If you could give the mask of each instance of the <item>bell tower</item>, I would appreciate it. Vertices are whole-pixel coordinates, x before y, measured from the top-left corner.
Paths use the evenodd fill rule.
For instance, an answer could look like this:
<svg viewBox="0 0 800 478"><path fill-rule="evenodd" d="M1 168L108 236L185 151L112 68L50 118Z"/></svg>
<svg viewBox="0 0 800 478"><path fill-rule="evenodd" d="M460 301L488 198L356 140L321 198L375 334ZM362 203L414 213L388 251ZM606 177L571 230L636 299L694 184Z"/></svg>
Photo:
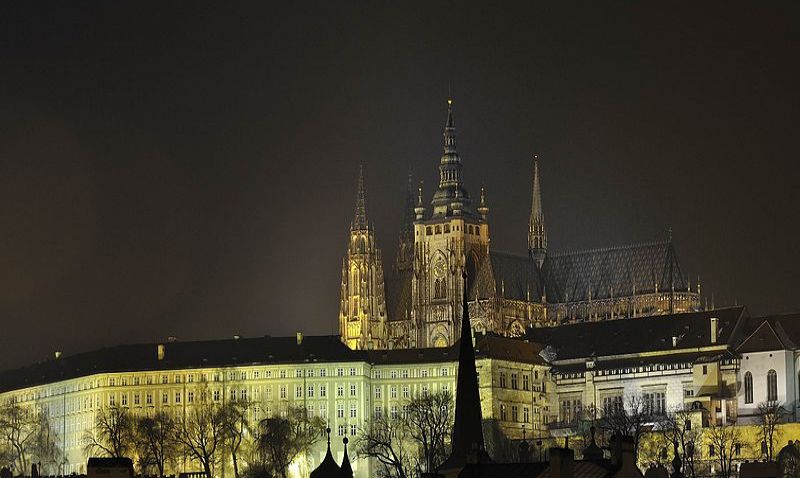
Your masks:
<svg viewBox="0 0 800 478"><path fill-rule="evenodd" d="M358 185L354 218L351 224L347 253L343 260L342 272L340 314L339 321L340 338L350 349L372 349L385 348L387 335L385 293L381 252L375 242L374 228L368 223L363 170L363 165L359 171Z"/></svg>
<svg viewBox="0 0 800 478"><path fill-rule="evenodd" d="M443 153L439 162L439 184L433 196L429 209L424 206L421 187L415 211L414 232L414 257L412 287L412 320L417 333L415 339L417 347L442 347L451 345L459 339L461 314L464 307L462 290L469 289L480 265L488 253L489 242L488 211L483 193L478 209L474 209L470 196L463 184L461 159L456 147L456 142L453 101L448 99L447 116L444 131Z"/></svg>

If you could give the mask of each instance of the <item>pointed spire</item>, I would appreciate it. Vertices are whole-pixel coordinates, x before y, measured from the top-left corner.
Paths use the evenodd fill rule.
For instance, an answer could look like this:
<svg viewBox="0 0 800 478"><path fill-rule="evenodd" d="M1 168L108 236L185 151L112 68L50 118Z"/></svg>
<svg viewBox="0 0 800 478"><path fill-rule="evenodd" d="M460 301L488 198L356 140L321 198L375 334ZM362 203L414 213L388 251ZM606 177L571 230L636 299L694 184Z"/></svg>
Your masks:
<svg viewBox="0 0 800 478"><path fill-rule="evenodd" d="M533 162L532 199L530 216L529 220L528 247L530 257L536 260L541 268L545 258L547 249L547 239L542 204L538 155L534 155Z"/></svg>
<svg viewBox="0 0 800 478"><path fill-rule="evenodd" d="M462 179L462 164L456 148L455 126L452 97L448 101L447 117L443 134L444 140L443 153L440 159L439 170L440 175L439 186L433 197L434 215L439 216L451 215L473 214L470 196L463 186Z"/></svg>
<svg viewBox="0 0 800 478"><path fill-rule="evenodd" d="M330 437L331 429L326 427L327 443L327 449L325 457L317 468L310 473L310 478L327 478L338 477L340 472L340 467L335 461L332 455L330 445Z"/></svg>
<svg viewBox="0 0 800 478"><path fill-rule="evenodd" d="M439 469L446 470L461 467L469 461L486 462L490 461L485 451L484 439L482 429L482 421L478 383L468 306L467 279L463 275L463 304L456 390L456 400L455 416L451 441L452 445L451 455Z"/></svg>
<svg viewBox="0 0 800 478"><path fill-rule="evenodd" d="M351 226L351 230L368 230L368 224L366 208L366 203L364 179L364 168L362 163L359 167L359 172L356 201L354 218Z"/></svg>
<svg viewBox="0 0 800 478"><path fill-rule="evenodd" d="M482 185L480 195L480 201L479 206L477 209L478 213L481 215L482 219L486 220L488 215L489 209L486 203L485 189Z"/></svg>
<svg viewBox="0 0 800 478"><path fill-rule="evenodd" d="M343 440L344 448L344 454L341 466L340 467L340 471L339 478L353 478L353 471L350 462L347 450L348 438L344 436Z"/></svg>

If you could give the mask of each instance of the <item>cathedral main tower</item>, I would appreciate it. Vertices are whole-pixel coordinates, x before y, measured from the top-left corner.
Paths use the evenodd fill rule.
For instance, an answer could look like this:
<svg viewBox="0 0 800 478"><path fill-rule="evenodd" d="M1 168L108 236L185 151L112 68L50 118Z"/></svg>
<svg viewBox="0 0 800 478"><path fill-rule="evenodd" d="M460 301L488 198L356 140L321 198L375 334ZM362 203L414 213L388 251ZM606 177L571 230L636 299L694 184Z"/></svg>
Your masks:
<svg viewBox="0 0 800 478"><path fill-rule="evenodd" d="M386 348L386 339L387 335L386 318L385 290L381 252L375 241L374 229L369 223L367 217L365 187L362 166L359 173L354 219L351 224L347 254L342 264L341 298L339 321L340 339L352 349L373 349Z"/></svg>
<svg viewBox="0 0 800 478"><path fill-rule="evenodd" d="M477 274L477 271L488 253L489 243L488 211L483 193L476 208L463 184L461 159L457 151L453 105L452 100L448 100L447 117L444 132L444 146L439 165L439 184L428 209L424 206L421 187L415 211L414 232L414 256L412 286L412 323L417 347L442 347L452 345L459 337L460 324L463 305L464 276L466 277L468 291Z"/></svg>

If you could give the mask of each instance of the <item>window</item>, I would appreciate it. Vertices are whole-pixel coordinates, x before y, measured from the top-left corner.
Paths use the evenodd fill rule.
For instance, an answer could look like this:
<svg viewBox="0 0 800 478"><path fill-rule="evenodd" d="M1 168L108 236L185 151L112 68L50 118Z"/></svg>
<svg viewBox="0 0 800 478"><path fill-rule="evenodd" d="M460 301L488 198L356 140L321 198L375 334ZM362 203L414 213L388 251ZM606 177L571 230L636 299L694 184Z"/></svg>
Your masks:
<svg viewBox="0 0 800 478"><path fill-rule="evenodd" d="M524 374L523 377L523 390L527 391L530 390L529 377L527 374Z"/></svg>
<svg viewBox="0 0 800 478"><path fill-rule="evenodd" d="M189 403L193 403L194 399L194 394L191 390L187 395L187 400Z"/></svg>
<svg viewBox="0 0 800 478"><path fill-rule="evenodd" d="M123 394L121 397L121 402L122 406L127 406L128 402L128 399L127 394Z"/></svg>
<svg viewBox="0 0 800 478"><path fill-rule="evenodd" d="M180 392L176 392L175 395L175 403L177 404L181 403L181 394Z"/></svg>
<svg viewBox="0 0 800 478"><path fill-rule="evenodd" d="M707 365L703 365L702 368L702 373L703 375L707 375Z"/></svg>
<svg viewBox="0 0 800 478"><path fill-rule="evenodd" d="M525 406L527 407L523 407L523 422L526 423L530 423L530 412L529 407Z"/></svg>
<svg viewBox="0 0 800 478"><path fill-rule="evenodd" d="M302 398L303 394L302 396L303 391L302 386L299 385L294 388L296 388L295 395L296 398Z"/></svg>
<svg viewBox="0 0 800 478"><path fill-rule="evenodd" d="M406 385L404 385L402 390L402 394L403 398L410 398L410 394L409 387Z"/></svg>
<svg viewBox="0 0 800 478"><path fill-rule="evenodd" d="M778 397L777 390L777 374L775 370L770 370L767 375L767 401L777 401Z"/></svg>
<svg viewBox="0 0 800 478"><path fill-rule="evenodd" d="M295 373L295 377L298 378L302 378L302 370L298 369L296 369Z"/></svg>
<svg viewBox="0 0 800 478"><path fill-rule="evenodd" d="M381 399L381 389L380 387L376 387L374 390L375 399Z"/></svg>
<svg viewBox="0 0 800 478"><path fill-rule="evenodd" d="M603 411L606 416L622 411L623 407L623 397L619 395L614 396L605 396L603 399Z"/></svg>
<svg viewBox="0 0 800 478"><path fill-rule="evenodd" d="M220 400L220 396L221 396L220 390L214 390L213 393L213 399L216 403L217 402Z"/></svg>
<svg viewBox="0 0 800 478"><path fill-rule="evenodd" d="M665 401L665 392L659 392L645 392L643 396L645 408L645 413L649 415L662 415L666 412Z"/></svg>
<svg viewBox="0 0 800 478"><path fill-rule="evenodd" d="M393 370L391 371L390 372L390 378L392 379L396 379L398 376L397 370Z"/></svg>
<svg viewBox="0 0 800 478"><path fill-rule="evenodd" d="M395 386L391 386L390 391L390 398L396 399L397 397L397 387Z"/></svg>
<svg viewBox="0 0 800 478"><path fill-rule="evenodd" d="M326 393L326 385L320 385L319 395L321 398L325 398L327 396Z"/></svg>
<svg viewBox="0 0 800 478"><path fill-rule="evenodd" d="M163 384L167 384L168 382L168 377L166 375L162 375L161 379L161 383Z"/></svg>
<svg viewBox="0 0 800 478"><path fill-rule="evenodd" d="M442 368L441 371L441 376L448 376L449 371L448 368Z"/></svg>
<svg viewBox="0 0 800 478"><path fill-rule="evenodd" d="M230 392L230 400L232 401L236 401L236 391L235 389L231 389Z"/></svg>
<svg viewBox="0 0 800 478"><path fill-rule="evenodd" d="M402 369L401 377L405 379L409 378L409 373L408 369L404 369L403 371Z"/></svg>
<svg viewBox="0 0 800 478"><path fill-rule="evenodd" d="M282 399L286 399L287 397L287 390L286 386L281 386L280 389L280 398Z"/></svg>
<svg viewBox="0 0 800 478"><path fill-rule="evenodd" d="M168 402L168 395L165 391L163 394L162 392L162 404L167 404Z"/></svg>
<svg viewBox="0 0 800 478"><path fill-rule="evenodd" d="M356 386L355 384L351 384L350 387L350 396L356 396Z"/></svg>
<svg viewBox="0 0 800 478"><path fill-rule="evenodd" d="M115 405L115 397L114 395L110 395L109 398L109 406L114 407Z"/></svg>
<svg viewBox="0 0 800 478"><path fill-rule="evenodd" d="M344 369L342 368L337 368L336 375L340 377L343 376L344 376Z"/></svg>
<svg viewBox="0 0 800 478"><path fill-rule="evenodd" d="M396 419L398 416L398 412L397 405L392 405L390 411L390 415L392 419Z"/></svg>
<svg viewBox="0 0 800 478"><path fill-rule="evenodd" d="M511 419L513 422L517 422L519 417L518 416L518 406L514 405L512 405L511 408Z"/></svg>
<svg viewBox="0 0 800 478"><path fill-rule="evenodd" d="M571 423L579 418L582 407L581 401L578 397L574 399L565 399L560 402L560 415L562 422Z"/></svg>
<svg viewBox="0 0 800 478"><path fill-rule="evenodd" d="M327 375L327 369L320 369L319 374L320 377L326 377Z"/></svg>
<svg viewBox="0 0 800 478"><path fill-rule="evenodd" d="M344 418L344 405L340 403L341 404L337 404L337 418Z"/></svg>
<svg viewBox="0 0 800 478"><path fill-rule="evenodd" d="M425 378L429 377L428 376L429 371L426 369L421 369L420 372L420 377Z"/></svg>
<svg viewBox="0 0 800 478"><path fill-rule="evenodd" d="M712 444L713 445L709 445L709 455L710 457L714 457L716 454L716 450L714 445Z"/></svg>
<svg viewBox="0 0 800 478"><path fill-rule="evenodd" d="M309 398L313 398L314 394L314 387L313 385L309 385L307 389L307 395Z"/></svg>
<svg viewBox="0 0 800 478"><path fill-rule="evenodd" d="M349 375L351 376L355 376L356 374L356 369L354 368L350 368L349 371Z"/></svg>
<svg viewBox="0 0 800 478"><path fill-rule="evenodd" d="M507 415L506 406L503 404L501 404L500 407L500 417L501 421L506 421L507 419Z"/></svg>
<svg viewBox="0 0 800 478"><path fill-rule="evenodd" d="M357 428L355 424L351 424L350 427L350 434L351 436L355 436L357 431Z"/></svg>
<svg viewBox="0 0 800 478"><path fill-rule="evenodd" d="M374 411L374 416L376 419L380 419L382 416L382 408L380 405L376 405Z"/></svg>
<svg viewBox="0 0 800 478"><path fill-rule="evenodd" d="M505 388L506 386L506 377L505 372L500 372L499 377L499 387L501 388Z"/></svg>
<svg viewBox="0 0 800 478"><path fill-rule="evenodd" d="M146 398L146 404L148 405L152 405L153 403L153 398L152 393L147 393Z"/></svg>
<svg viewBox="0 0 800 478"><path fill-rule="evenodd" d="M511 376L511 388L516 390L517 388L518 390L518 376L516 373L512 373Z"/></svg>
<svg viewBox="0 0 800 478"><path fill-rule="evenodd" d="M753 382L752 373L748 371L745 375L744 380L744 386L745 404L753 404Z"/></svg>
<svg viewBox="0 0 800 478"><path fill-rule="evenodd" d="M345 434L345 426L343 425L338 425L338 427L337 432L338 436L344 436Z"/></svg>
<svg viewBox="0 0 800 478"><path fill-rule="evenodd" d="M350 407L350 415L349 413L350 418L356 418L357 414L357 411L356 404L351 404Z"/></svg>
<svg viewBox="0 0 800 478"><path fill-rule="evenodd" d="M421 388L421 392L423 397L427 397L429 393L429 387L427 384L423 384Z"/></svg>
<svg viewBox="0 0 800 478"><path fill-rule="evenodd" d="M286 371L284 370L280 370L279 374L280 378L286 378Z"/></svg>
<svg viewBox="0 0 800 478"><path fill-rule="evenodd" d="M267 400L271 400L272 396L272 388L273 387L269 386L265 388L265 396Z"/></svg>
<svg viewBox="0 0 800 478"><path fill-rule="evenodd" d="M339 397L343 397L344 393L344 389L343 385L338 385L337 388L337 392L336 396Z"/></svg>

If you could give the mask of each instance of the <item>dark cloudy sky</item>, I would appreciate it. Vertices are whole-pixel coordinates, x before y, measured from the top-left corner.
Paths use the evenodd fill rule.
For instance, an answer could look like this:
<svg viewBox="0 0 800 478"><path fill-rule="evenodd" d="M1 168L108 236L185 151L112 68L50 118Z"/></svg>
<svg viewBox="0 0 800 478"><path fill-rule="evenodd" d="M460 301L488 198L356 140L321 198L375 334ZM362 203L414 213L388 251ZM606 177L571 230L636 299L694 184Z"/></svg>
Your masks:
<svg viewBox="0 0 800 478"><path fill-rule="evenodd" d="M122 342L155 341L172 334L187 339L249 335L336 332L341 259L353 210L358 163L367 166L368 208L388 264L393 260L408 169L431 186L436 177L449 83L454 91L458 140L467 186L474 193L486 185L493 248L522 252L525 248L532 153L540 153L546 216L552 249L563 250L663 239L671 226L684 270L702 276L705 293L714 292L717 304L746 303L753 314L799 310L798 179L800 11L797 2L613 2L560 5L481 2L283 2L193 4L186 2L4 2L0 14L0 369L47 358L57 349L69 353Z"/></svg>

